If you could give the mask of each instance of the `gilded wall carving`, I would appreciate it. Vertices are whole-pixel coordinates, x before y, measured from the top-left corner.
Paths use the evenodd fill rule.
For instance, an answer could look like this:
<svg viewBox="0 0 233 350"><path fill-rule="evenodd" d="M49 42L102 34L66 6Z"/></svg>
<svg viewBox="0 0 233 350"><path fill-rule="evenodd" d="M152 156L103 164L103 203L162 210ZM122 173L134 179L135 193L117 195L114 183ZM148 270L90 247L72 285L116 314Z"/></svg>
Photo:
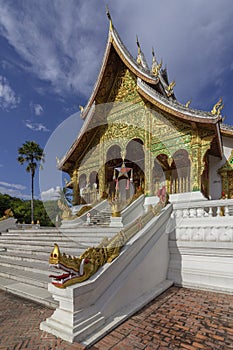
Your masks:
<svg viewBox="0 0 233 350"><path fill-rule="evenodd" d="M152 134L151 145L151 151L155 158L158 154L162 153L167 155L171 155L180 149L186 149L190 154L190 145L192 132L191 127L189 127L185 124L178 121L173 121L172 118L165 117L161 112L161 114L153 110L152 115L151 130Z"/></svg>
<svg viewBox="0 0 233 350"><path fill-rule="evenodd" d="M125 67L119 71L117 75L108 100L110 103L111 101L118 102L131 102L137 99L138 99L139 96L136 89L136 79L135 75L127 68Z"/></svg>

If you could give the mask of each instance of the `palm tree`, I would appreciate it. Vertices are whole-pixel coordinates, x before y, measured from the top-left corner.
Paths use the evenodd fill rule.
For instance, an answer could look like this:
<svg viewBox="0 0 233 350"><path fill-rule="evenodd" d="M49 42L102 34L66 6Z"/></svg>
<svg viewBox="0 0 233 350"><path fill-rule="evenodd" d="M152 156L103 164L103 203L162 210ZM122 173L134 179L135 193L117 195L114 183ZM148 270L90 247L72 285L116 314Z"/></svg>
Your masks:
<svg viewBox="0 0 233 350"><path fill-rule="evenodd" d="M31 222L34 223L34 182L35 172L37 168L38 162L44 162L44 156L43 149L34 141L26 141L22 146L18 148L18 153L19 155L17 159L21 165L22 164L27 163L26 171L30 173L31 173Z"/></svg>

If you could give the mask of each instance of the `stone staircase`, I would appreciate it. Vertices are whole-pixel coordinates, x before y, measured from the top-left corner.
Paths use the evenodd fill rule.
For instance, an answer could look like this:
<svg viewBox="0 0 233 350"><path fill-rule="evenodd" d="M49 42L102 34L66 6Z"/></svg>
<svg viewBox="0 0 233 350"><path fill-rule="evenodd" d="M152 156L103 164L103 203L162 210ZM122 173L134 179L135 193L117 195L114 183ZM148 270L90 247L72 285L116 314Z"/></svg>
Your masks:
<svg viewBox="0 0 233 350"><path fill-rule="evenodd" d="M83 226L73 229L42 228L38 229L11 229L0 234L0 289L6 290L10 292L46 305L52 307L58 306L48 291L49 275L50 275L48 259L55 243L59 245L61 251L71 255L79 256L87 247L96 245L105 237L111 237L119 230L115 228L104 227L93 225L89 227Z"/></svg>
<svg viewBox="0 0 233 350"><path fill-rule="evenodd" d="M109 226L111 218L111 214L112 214L110 205L107 205L105 208L100 211L97 211L92 214L94 215L91 215L90 219L91 224L105 226Z"/></svg>

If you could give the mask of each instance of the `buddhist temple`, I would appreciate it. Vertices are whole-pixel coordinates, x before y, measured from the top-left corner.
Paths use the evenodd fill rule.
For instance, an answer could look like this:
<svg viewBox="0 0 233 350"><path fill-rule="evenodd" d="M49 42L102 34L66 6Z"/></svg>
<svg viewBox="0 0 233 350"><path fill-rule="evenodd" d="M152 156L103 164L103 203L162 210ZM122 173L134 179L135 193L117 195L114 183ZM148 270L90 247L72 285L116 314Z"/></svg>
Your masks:
<svg viewBox="0 0 233 350"><path fill-rule="evenodd" d="M105 197L111 198L118 193L122 201L130 199L137 191L141 191L147 196L155 196L161 184L165 186L168 195L195 192L207 199L220 199L223 192L230 199L233 195L233 170L232 166L233 128L223 124L223 118L221 112L223 105L221 97L216 103L211 111L202 111L192 108L189 101L184 105L177 101L174 91L175 81L169 81L167 69L162 67L162 62L158 62L152 48L152 65L148 66L137 37L137 45L138 53L136 59L131 55L121 40L108 13L110 23L107 43L101 68L92 93L85 107L80 107L83 126L77 138L59 164L59 169L69 174L71 179L68 185L73 189L73 205L92 203L98 198Z"/></svg>
<svg viewBox="0 0 233 350"><path fill-rule="evenodd" d="M224 106L221 97L208 112L192 108L189 101L185 104L178 102L175 95L175 81L169 81L167 70L152 51L152 66L148 65L137 37L137 57L132 57L118 35L108 10L109 33L101 69L91 95L85 107L80 107L83 125L76 140L58 164L58 168L71 176L67 186L73 189L73 209L61 205L64 214L60 230L74 247L66 254L67 245L55 244L49 258L50 267L61 272L50 274L51 282L47 289L59 304L51 317L40 324L41 329L71 342L77 341L88 347L174 284L183 287L233 293L233 198L233 128L223 124L222 110ZM109 213L109 222L105 219ZM82 248L81 255L76 254ZM100 220L101 214L105 220Z"/></svg>

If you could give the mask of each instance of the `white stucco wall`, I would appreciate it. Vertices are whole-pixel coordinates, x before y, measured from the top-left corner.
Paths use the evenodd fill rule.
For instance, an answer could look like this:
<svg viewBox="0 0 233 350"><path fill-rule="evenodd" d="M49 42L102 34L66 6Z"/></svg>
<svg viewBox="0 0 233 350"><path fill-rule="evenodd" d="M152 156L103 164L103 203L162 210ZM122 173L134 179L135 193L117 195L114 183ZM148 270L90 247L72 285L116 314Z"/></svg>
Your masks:
<svg viewBox="0 0 233 350"><path fill-rule="evenodd" d="M222 186L221 181L221 177L218 173L218 169L222 167L229 158L233 149L233 138L224 136L222 139L223 145L223 151L224 155L222 159L213 156L209 156L209 163L210 167L209 172L209 182L210 198L213 199L219 199L221 196Z"/></svg>

